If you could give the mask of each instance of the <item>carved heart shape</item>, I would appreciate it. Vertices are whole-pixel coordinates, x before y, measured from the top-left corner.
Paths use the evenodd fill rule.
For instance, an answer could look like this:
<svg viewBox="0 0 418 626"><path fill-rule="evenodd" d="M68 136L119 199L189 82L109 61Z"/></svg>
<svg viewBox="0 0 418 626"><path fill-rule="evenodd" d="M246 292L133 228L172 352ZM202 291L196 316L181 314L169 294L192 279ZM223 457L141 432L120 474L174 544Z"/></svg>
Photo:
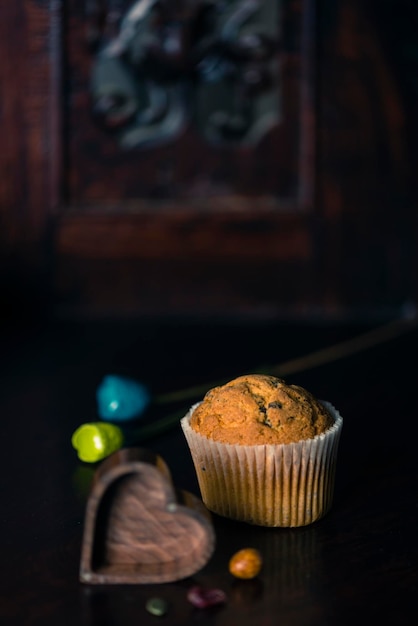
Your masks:
<svg viewBox="0 0 418 626"><path fill-rule="evenodd" d="M145 449L139 448L124 448L114 453L101 464L96 472L87 504L81 556L80 580L85 583L101 584L108 583L159 583L179 580L192 575L204 566L212 555L215 544L215 537L210 514L199 499L189 492L176 490L172 484L170 472L162 458Z"/></svg>

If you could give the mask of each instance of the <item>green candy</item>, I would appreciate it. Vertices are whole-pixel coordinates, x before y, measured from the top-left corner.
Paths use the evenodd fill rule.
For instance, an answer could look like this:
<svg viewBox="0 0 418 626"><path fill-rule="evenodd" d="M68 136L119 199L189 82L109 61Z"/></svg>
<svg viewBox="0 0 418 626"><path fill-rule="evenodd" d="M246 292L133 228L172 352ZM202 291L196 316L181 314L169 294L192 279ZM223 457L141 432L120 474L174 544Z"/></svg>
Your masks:
<svg viewBox="0 0 418 626"><path fill-rule="evenodd" d="M77 450L78 456L81 461L92 463L98 462L108 456L122 447L124 439L122 431L119 427L111 423L97 422L92 422L83 424L75 430L72 436L71 441L73 448Z"/></svg>
<svg viewBox="0 0 418 626"><path fill-rule="evenodd" d="M152 597L147 601L146 606L146 610L153 615L158 616L162 616L166 614L168 610L168 604L165 599L158 597Z"/></svg>

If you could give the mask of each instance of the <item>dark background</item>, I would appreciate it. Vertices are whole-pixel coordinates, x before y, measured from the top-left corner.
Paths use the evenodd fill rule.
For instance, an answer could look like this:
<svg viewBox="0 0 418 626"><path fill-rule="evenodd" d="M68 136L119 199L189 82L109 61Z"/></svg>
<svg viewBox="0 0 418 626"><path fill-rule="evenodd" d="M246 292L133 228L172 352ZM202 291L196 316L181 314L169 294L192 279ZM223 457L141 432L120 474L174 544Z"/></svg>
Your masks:
<svg viewBox="0 0 418 626"><path fill-rule="evenodd" d="M128 7L127 0L92 1L15 0L1 3L0 14L0 474L0 622L10 626L125 626L157 623L144 607L150 596L162 596L171 603L164 624L331 626L414 623L418 578L416 424L418 147L418 3L414 0L285 1L282 59L284 116L275 138L257 147L215 152L237 181L239 172L257 172L242 182L246 194L232 186L222 198L206 168L218 161L191 127L175 142L157 150L125 152L92 118L88 83L95 56L85 43L85 31L97 24L87 7ZM319 522L301 529L256 529L213 516L218 545L212 559L194 578L164 585L90 586L79 582L80 551L86 502L95 467L79 462L70 437L79 424L98 419L95 392L103 377L113 372L148 384L153 398L172 392L199 389L165 404L152 403L146 421L153 426L173 412L184 412L213 384L256 369L278 373L336 405L344 418L333 509ZM192 462L177 421L169 430L139 443L161 455L170 467L175 485L199 494ZM226 567L233 551L250 545L260 548L266 561L260 578L248 587L233 582ZM197 611L187 602L186 593L192 582L226 590L229 602L217 611ZM144 192L160 161L174 164L171 177L156 193ZM257 176L277 184L277 194L265 200ZM207 194L195 194L197 175L205 180Z"/></svg>
<svg viewBox="0 0 418 626"><path fill-rule="evenodd" d="M226 197L218 197L209 176L205 195L194 194L193 161L202 177L214 158L207 146L196 140L193 127L171 145L144 154L123 152L113 137L95 125L91 115L89 80L95 56L86 44L86 32L95 22L87 10L88 5L127 9L130 2L56 3L40 0L20 0L2 5L0 31L1 136L0 171L0 270L4 316L29 315L68 317L245 317L271 319L382 319L414 314L417 295L417 143L417 9L414 1L283 2L282 63L284 118L278 133L283 148L271 141L264 148L233 151L232 167L257 167L261 161L271 180L293 180L293 187L280 186L271 206L250 186L243 195L231 186ZM152 168L140 167L142 163L178 163L159 198L144 190Z"/></svg>

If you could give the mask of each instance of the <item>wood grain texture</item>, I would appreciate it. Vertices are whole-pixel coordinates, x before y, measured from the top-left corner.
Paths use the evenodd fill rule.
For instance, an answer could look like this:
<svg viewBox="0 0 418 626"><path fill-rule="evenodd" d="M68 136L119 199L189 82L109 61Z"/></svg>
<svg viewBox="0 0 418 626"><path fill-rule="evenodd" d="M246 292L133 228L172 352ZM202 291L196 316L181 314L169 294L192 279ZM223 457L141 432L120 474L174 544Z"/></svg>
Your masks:
<svg viewBox="0 0 418 626"><path fill-rule="evenodd" d="M417 261L418 191L415 172L418 166L414 37L417 9L408 1L360 2L286 2L285 42L288 52L283 68L286 120L277 137L252 153L222 156L222 169L237 184L234 193L222 196L208 174L220 164L189 131L178 144L146 158L137 154L122 154L112 139L93 126L89 111L88 80L92 56L84 45L84 4L41 0L17 0L4 6L0 28L0 65L2 149L0 155L0 280L5 298L21 310L28 310L38 294L53 313L73 315L119 315L178 314L205 315L208 310L225 314L286 317L305 315L312 318L395 317L415 309L418 301ZM263 193L273 185L279 192L275 201ZM258 285L250 278L255 272L259 274ZM287 148L278 155L278 142ZM302 41L302 33L313 34Z"/></svg>
<svg viewBox="0 0 418 626"><path fill-rule="evenodd" d="M59 40L58 2L32 2L27 0L3 5L0 27L1 45L0 81L2 97L1 117L2 147L0 154L0 207L2 222L1 240L13 245L23 245L29 241L42 244L52 209L57 206L60 171L61 147L60 124L61 110L59 102L60 80L58 72L61 44Z"/></svg>
<svg viewBox="0 0 418 626"><path fill-rule="evenodd" d="M80 582L92 584L138 584L171 582L191 576L206 565L215 548L215 538L210 515L200 500L191 493L176 491L172 483L169 469L161 457L141 448L124 448L115 453L100 465L95 475L86 510L80 570Z"/></svg>

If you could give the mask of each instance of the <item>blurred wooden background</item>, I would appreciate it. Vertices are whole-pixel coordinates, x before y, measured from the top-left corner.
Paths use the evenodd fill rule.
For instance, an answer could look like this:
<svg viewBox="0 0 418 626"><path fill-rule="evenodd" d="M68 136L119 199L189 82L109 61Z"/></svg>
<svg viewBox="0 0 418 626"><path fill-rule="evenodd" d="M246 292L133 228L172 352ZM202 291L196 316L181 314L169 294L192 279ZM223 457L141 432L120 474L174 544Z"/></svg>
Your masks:
<svg viewBox="0 0 418 626"><path fill-rule="evenodd" d="M413 1L308 0L276 2L280 16L278 52L280 113L275 129L255 145L209 146L192 121L169 143L144 150L121 148L119 137L100 126L92 114L91 75L99 54L88 39L94 29L103 29L109 14L121 18L135 3L127 0L89 1L16 0L1 4L0 35L0 281L3 316L48 315L71 317L211 316L265 319L374 320L414 314L417 301L417 180L418 4ZM194 12L194 2L183 0L179 8Z"/></svg>

